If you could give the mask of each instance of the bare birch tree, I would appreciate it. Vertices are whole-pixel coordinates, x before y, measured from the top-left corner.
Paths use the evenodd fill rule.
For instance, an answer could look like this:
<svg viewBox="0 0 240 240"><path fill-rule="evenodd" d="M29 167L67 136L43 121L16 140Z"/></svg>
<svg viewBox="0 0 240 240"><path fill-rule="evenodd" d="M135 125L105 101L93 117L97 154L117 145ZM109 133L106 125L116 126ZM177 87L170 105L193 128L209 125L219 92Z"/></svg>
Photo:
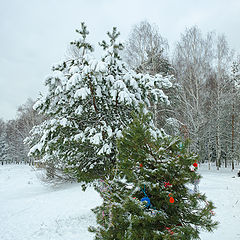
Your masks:
<svg viewBox="0 0 240 240"><path fill-rule="evenodd" d="M200 142L201 138L200 134L201 130L205 123L203 104L204 92L204 85L211 72L211 61L213 57L213 49L212 45L213 33L210 33L204 38L200 30L195 26L189 29L186 29L185 33L181 35L181 39L177 44L174 52L173 63L175 69L178 82L182 85L182 91L180 97L181 105L179 111L180 119L187 127L189 132L189 136L192 140L192 150L199 152L200 150Z"/></svg>
<svg viewBox="0 0 240 240"><path fill-rule="evenodd" d="M174 70L171 65L168 58L168 43L166 39L161 35L157 26L146 21L143 21L133 27L128 39L125 43L125 48L123 58L131 68L135 69L137 72L146 73L151 75L160 74L164 76L174 75ZM164 124L169 132L174 133L174 126L171 126L174 122L173 118L175 114L171 106L169 106L151 103L152 107L151 108L154 113L154 121L156 125L161 126L161 128ZM173 105L176 101L177 86L172 87L164 89Z"/></svg>
<svg viewBox="0 0 240 240"><path fill-rule="evenodd" d="M130 34L128 39L125 43L125 49L123 58L127 62L130 67L139 71L139 72L153 74L159 73L166 74L171 70L167 55L168 51L168 41L161 35L157 26L150 23L146 21L142 21L134 26Z"/></svg>
<svg viewBox="0 0 240 240"><path fill-rule="evenodd" d="M215 160L218 170L221 164L221 158L224 157L226 166L226 154L230 138L230 127L228 119L229 111L229 99L231 99L231 85L229 82L229 75L230 63L233 55L226 40L225 36L221 35L216 37L215 33L211 32L204 37L198 28L195 26L189 29L186 29L185 33L181 35L181 40L177 43L174 55L173 61L177 74L177 80L182 86L182 93L180 97L181 103L181 109L179 109L180 116L182 117L181 121L185 123L188 128L192 142L192 149L200 154L202 160L207 159L209 160L210 156Z"/></svg>

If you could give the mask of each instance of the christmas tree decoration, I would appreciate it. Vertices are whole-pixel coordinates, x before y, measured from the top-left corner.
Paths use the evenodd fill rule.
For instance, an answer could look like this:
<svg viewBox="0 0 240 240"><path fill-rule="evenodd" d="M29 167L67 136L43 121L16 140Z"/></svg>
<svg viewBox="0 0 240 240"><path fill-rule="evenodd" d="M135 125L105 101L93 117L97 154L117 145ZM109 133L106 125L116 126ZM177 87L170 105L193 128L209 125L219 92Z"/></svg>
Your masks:
<svg viewBox="0 0 240 240"><path fill-rule="evenodd" d="M144 193L145 197L143 197L140 201L144 203L147 208L151 206L151 204L150 200L145 191L145 186L144 184L144 189L141 188L141 191Z"/></svg>
<svg viewBox="0 0 240 240"><path fill-rule="evenodd" d="M174 198L172 197L171 196L169 202L172 203L174 203Z"/></svg>
<svg viewBox="0 0 240 240"><path fill-rule="evenodd" d="M170 187L172 187L172 185L168 182L164 182L164 186L165 188Z"/></svg>
<svg viewBox="0 0 240 240"><path fill-rule="evenodd" d="M193 163L193 165L196 169L198 165L195 161L195 163Z"/></svg>
<svg viewBox="0 0 240 240"><path fill-rule="evenodd" d="M150 113L144 113L140 111L126 130L123 131L122 136L117 143L117 163L118 173L114 178L110 180L111 190L111 205L109 208L108 201L103 200L103 204L93 210L97 217L98 226L92 226L88 230L95 233L95 240L118 240L127 239L132 240L155 239L193 239L199 239L199 233L201 229L212 231L218 224L212 220L212 213L209 211L215 209L211 201L206 205L206 195L199 193L189 193L187 185L199 176L195 171L189 171L197 156L187 151L187 144L184 143L182 149L179 148L179 143L181 139L168 136L162 131L156 129L152 123L152 118ZM102 211L108 213L108 218L102 219ZM139 161L143 164L144 168L138 168ZM169 185L170 181L172 186L169 193ZM176 158L181 152L181 158ZM132 188L125 188L131 184Z"/></svg>
<svg viewBox="0 0 240 240"><path fill-rule="evenodd" d="M165 227L166 230L168 230L168 232L172 235L175 233L172 231L170 227Z"/></svg>
<svg viewBox="0 0 240 240"><path fill-rule="evenodd" d="M147 197L143 197L141 200L141 202L146 202L145 206L148 207L150 207L151 203L150 204L150 199Z"/></svg>
<svg viewBox="0 0 240 240"><path fill-rule="evenodd" d="M173 202L175 201L173 197L171 197L170 198L171 192L168 196L170 197L169 202L171 203L175 203Z"/></svg>

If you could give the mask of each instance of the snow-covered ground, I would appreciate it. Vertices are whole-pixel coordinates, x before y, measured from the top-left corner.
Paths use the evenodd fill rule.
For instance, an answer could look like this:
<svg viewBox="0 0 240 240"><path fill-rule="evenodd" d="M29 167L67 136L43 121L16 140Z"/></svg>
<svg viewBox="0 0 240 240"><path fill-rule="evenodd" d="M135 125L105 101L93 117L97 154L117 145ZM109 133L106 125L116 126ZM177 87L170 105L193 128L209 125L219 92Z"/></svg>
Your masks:
<svg viewBox="0 0 240 240"><path fill-rule="evenodd" d="M59 187L45 186L36 176L36 172L31 167L24 165L6 165L0 167L0 240L88 240L93 239L93 235L87 231L88 225L95 225L95 217L90 209L102 203L97 193L92 188L82 192L79 184L66 184ZM212 200L217 208L215 217L220 223L219 227L214 233L201 233L201 240L240 240L240 178L232 178L232 176L236 176L236 172L232 172L228 169L222 169L218 174L216 170L208 171L205 166L198 171L204 176L200 184L200 191L205 192L209 199Z"/></svg>
<svg viewBox="0 0 240 240"><path fill-rule="evenodd" d="M216 214L215 219L220 222L218 229L211 233L201 233L201 240L240 240L240 179L237 175L237 171L236 170L232 172L231 169L227 169L223 168L218 171L213 166L211 171L207 170L207 166L202 166L204 167L200 167L199 172L203 177L200 183L200 191L206 194L209 200L212 200L217 208L215 211Z"/></svg>
<svg viewBox="0 0 240 240"><path fill-rule="evenodd" d="M36 176L36 172L30 167L26 165L6 165L0 167L0 240L88 240L93 239L93 235L87 231L89 225L95 224L95 216L90 209L101 203L100 196L92 189L88 189L83 193L79 184L66 184L60 187L52 187L44 185Z"/></svg>

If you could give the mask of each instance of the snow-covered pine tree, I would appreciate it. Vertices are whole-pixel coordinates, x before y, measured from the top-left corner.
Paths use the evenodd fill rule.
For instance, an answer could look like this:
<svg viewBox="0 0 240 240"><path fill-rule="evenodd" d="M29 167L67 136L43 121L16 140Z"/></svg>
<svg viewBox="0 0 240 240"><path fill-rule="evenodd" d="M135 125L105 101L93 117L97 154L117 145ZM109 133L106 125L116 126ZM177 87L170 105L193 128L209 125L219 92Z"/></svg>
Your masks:
<svg viewBox="0 0 240 240"><path fill-rule="evenodd" d="M36 126L31 132L31 136L25 141L30 145L31 149L28 155L42 158L46 163L53 162L57 168L63 169L80 181L90 182L94 179L108 177L108 174L114 166L116 161L115 142L116 138L121 135L122 129L132 121L131 114L132 110L138 112L141 103L148 107L152 101L164 101L168 103L168 98L161 89L172 87L168 77L163 77L160 75L151 76L147 74L139 74L127 68L121 59L119 53L124 46L116 40L120 33L114 27L112 33L108 32L109 42L104 41L100 44L103 48L105 53L102 59L99 61L92 55L93 47L86 40L88 32L84 23L82 23L82 29L77 31L80 35L80 39L71 43L78 49L79 53L75 58L69 59L58 65L53 67L52 72L46 79L46 85L48 89L46 96L41 97L34 107L37 111L46 116L46 120L40 125Z"/></svg>
<svg viewBox="0 0 240 240"><path fill-rule="evenodd" d="M211 219L213 206L212 202L206 202L206 196L198 192L193 191L186 186L200 177L194 169L193 165L197 157L196 155L187 153L186 148L186 143L180 148L181 140L166 135L155 129L151 123L151 118L149 114L144 114L140 112L135 118L128 128L123 132L123 136L118 140L118 159L114 179L110 181L101 181L99 191L103 199L103 204L93 210L97 216L98 227L90 227L89 231L96 233L95 240L141 240L164 239L199 239L199 233L201 228L211 232L218 224Z"/></svg>

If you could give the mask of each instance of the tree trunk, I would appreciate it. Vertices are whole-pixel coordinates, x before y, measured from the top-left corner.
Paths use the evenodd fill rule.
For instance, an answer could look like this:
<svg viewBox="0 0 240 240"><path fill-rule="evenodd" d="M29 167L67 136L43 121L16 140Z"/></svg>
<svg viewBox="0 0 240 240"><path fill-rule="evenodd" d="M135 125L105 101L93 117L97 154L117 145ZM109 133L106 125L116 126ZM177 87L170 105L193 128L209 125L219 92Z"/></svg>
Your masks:
<svg viewBox="0 0 240 240"><path fill-rule="evenodd" d="M234 170L234 112L232 115L232 170ZM234 106L233 104L233 108L234 110Z"/></svg>
<svg viewBox="0 0 240 240"><path fill-rule="evenodd" d="M208 153L208 168L210 171L210 150Z"/></svg>
<svg viewBox="0 0 240 240"><path fill-rule="evenodd" d="M232 111L232 155L231 153L232 157L231 155L232 159L232 172L234 169L234 122L235 120L234 109L235 111L234 106L234 86L233 88L233 96Z"/></svg>
<svg viewBox="0 0 240 240"><path fill-rule="evenodd" d="M225 168L227 168L227 158L226 156L224 162Z"/></svg>

